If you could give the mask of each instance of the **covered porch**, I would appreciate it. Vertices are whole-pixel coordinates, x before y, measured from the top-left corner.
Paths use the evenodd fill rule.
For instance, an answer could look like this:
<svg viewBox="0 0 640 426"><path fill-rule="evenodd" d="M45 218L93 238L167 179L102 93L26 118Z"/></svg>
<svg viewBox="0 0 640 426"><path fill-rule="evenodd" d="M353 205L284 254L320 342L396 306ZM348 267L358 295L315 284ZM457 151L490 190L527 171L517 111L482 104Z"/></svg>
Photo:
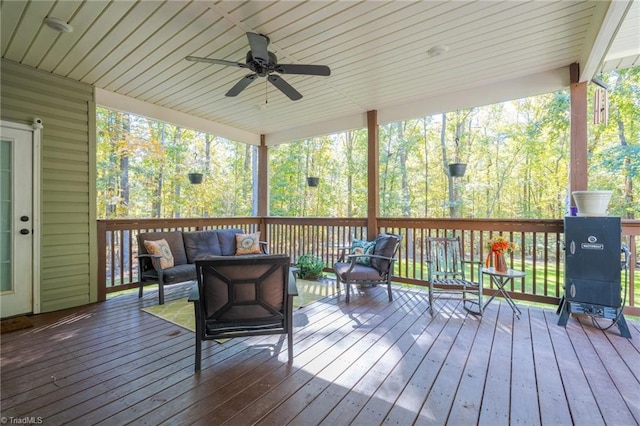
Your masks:
<svg viewBox="0 0 640 426"><path fill-rule="evenodd" d="M78 1L9 2L3 4L2 89L2 119L24 125L31 124L37 116L44 127L42 143L33 154L33 248L24 258L31 258L33 301L23 312L47 312L102 300L112 279L116 285L135 285L131 244L110 252L96 210L96 104L155 118L257 146L258 154L255 216L241 224L266 231L274 249L285 249L286 237L297 247L305 247L306 218L291 227L300 237L269 230L268 169L268 150L275 145L337 131L366 127L369 139L367 169L368 206L363 235L373 235L387 226L379 219L378 126L385 123L571 87L571 168L567 189L587 189L587 85L598 72L636 65L639 52L625 42L636 34L637 2L429 2L218 2L90 2ZM237 97L225 97L225 92L242 77L231 67L219 67L185 60L188 55L238 61L246 55L248 31L270 36L272 50L284 61L330 65L332 76L286 77L305 97L297 103L284 96L269 96L269 108L256 109L268 100L262 85L254 84ZM419 239L411 238L402 251L405 261L397 278L417 283L421 282ZM530 281L543 279L543 289L534 296L557 298L561 282L558 268L549 273L546 267ZM462 223L433 229L477 230L475 224ZM496 224L481 232L518 232L518 226L503 228ZM107 276L108 260L120 262L120 270ZM438 45L449 49L437 57L430 49ZM541 258L545 264L558 261L558 255ZM47 17L57 18L58 28L44 22ZM542 251L556 253L557 245L551 244ZM409 220L397 227L413 229Z"/></svg>
<svg viewBox="0 0 640 426"><path fill-rule="evenodd" d="M629 319L632 339L623 339L615 329L600 331L588 321L571 318L566 329L556 325L555 305L562 292L561 247L562 221L392 219L379 217L377 170L377 131L379 123L571 87L572 100L572 164L569 189L587 188L586 156L587 84L598 71L631 65L638 54L614 58L613 40L636 2L540 2L518 3L438 2L244 2L46 2L3 3L3 30L8 36L2 50L3 119L28 125L36 115L44 120L42 164L36 163L37 191L35 207L37 244L33 258L37 293L34 312L59 311L32 316L34 327L2 336L2 417L40 419L46 424L277 424L484 423L636 424L640 422L640 324ZM544 308L523 306L519 321L499 298L490 304L482 318L467 314L455 301L440 301L435 316L430 316L425 289L396 286L391 304L380 287L365 291L348 306L341 295L329 296L295 312L295 360L290 367L276 338L255 338L205 344L203 372L193 375L193 333L139 310L157 303L156 291L107 297L108 292L136 285L134 235L146 229L202 229L230 226L264 231L272 252L317 253L331 266L338 245L388 229L404 234L395 282L424 286L423 237L448 231L462 236L471 257L482 258L482 242L493 233L507 233L529 249L510 259L511 266L530 267L529 275L509 291L515 299L546 303ZM256 218L95 221L95 108L97 104L170 121L259 146L259 180ZM365 219L273 218L268 213L268 147L312 135L366 126L369 131L369 213ZM328 81L302 77L290 79L306 97L300 104L271 96L269 109L255 110L267 97L258 84L233 101L222 95L240 77L229 70L191 64L183 59L191 54L236 60L245 54L248 30L271 35L280 56L294 62L327 63L336 75ZM46 15L56 15L76 26L76 33L56 34L42 24ZM640 221L626 221L622 230L637 260ZM631 268L627 313L637 315L635 261ZM167 287L167 300L185 297L191 284ZM441 42L449 43L449 56L429 56L426 48ZM340 22L327 22L322 16L338 16ZM357 18L368 25L351 29ZM409 41L400 30L414 34Z"/></svg>
<svg viewBox="0 0 640 426"><path fill-rule="evenodd" d="M455 301L438 301L434 317L428 313L427 291L394 286L394 301L389 304L384 287L364 290L346 306L343 295L329 295L294 312L294 362L286 364L286 344L277 337L234 339L222 344L206 341L203 351L203 370L198 376L193 374L194 333L140 310L157 302L156 291L148 291L142 300L132 293L115 296L105 302L33 317L35 327L2 336L2 416L16 418L41 418L44 424L381 424L638 424L640 420L640 324L634 320L628 321L633 339L621 338L616 329L599 331L588 320L571 318L566 328L558 327L555 309L520 305L523 314L518 321L507 303L493 300L482 317L470 315ZM167 300L186 297L191 284L168 287ZM323 285L335 285L327 279Z"/></svg>

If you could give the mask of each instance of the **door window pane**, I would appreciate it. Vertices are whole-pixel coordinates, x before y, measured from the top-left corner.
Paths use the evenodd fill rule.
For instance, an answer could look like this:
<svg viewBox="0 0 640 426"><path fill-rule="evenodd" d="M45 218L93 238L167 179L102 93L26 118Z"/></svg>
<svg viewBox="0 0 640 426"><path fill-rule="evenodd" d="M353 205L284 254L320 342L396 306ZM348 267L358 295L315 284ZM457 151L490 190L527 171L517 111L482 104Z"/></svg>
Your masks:
<svg viewBox="0 0 640 426"><path fill-rule="evenodd" d="M0 291L6 291L12 289L11 280L11 205L12 201L11 184L11 142L2 140L0 143L0 236Z"/></svg>

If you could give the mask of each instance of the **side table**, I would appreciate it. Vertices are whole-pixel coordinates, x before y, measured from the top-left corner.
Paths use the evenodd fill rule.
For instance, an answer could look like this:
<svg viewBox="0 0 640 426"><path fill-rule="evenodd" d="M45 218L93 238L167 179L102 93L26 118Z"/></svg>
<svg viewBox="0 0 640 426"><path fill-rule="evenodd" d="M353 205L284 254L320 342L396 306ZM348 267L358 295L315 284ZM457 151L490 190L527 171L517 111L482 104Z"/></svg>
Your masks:
<svg viewBox="0 0 640 426"><path fill-rule="evenodd" d="M509 269L505 272L496 271L494 267L490 267L486 268L482 268L482 273L488 275L497 288L497 290L487 301L484 306L485 308L500 292L516 315L519 320L521 312L510 296L505 290L505 286L516 278L521 278L526 275L524 271Z"/></svg>

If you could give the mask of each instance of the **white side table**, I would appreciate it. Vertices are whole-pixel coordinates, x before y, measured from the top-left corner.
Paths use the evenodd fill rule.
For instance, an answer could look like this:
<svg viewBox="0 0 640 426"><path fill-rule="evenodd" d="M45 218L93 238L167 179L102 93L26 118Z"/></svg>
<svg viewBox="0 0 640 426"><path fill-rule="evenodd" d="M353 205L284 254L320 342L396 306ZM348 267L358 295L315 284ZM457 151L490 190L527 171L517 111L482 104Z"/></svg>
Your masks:
<svg viewBox="0 0 640 426"><path fill-rule="evenodd" d="M505 290L505 286L516 278L521 278L526 275L524 271L509 269L505 272L497 272L494 267L489 267L487 268L482 268L482 273L488 275L497 288L497 290L487 301L484 306L485 307L499 294L501 294L510 306L516 315L519 320L521 312L510 296Z"/></svg>

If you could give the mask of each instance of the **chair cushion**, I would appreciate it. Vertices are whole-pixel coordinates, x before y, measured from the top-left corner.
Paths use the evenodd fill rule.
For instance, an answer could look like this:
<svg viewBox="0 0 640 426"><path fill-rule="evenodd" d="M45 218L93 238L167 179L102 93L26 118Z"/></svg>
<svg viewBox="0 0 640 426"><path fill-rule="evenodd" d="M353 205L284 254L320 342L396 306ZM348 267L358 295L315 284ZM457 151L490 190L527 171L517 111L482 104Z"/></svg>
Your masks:
<svg viewBox="0 0 640 426"><path fill-rule="evenodd" d="M179 231L170 231L166 232L156 232L142 233L138 235L138 242L151 241L156 241L161 239L165 239L169 246L174 259L174 266L188 263L187 262L187 258L184 246L183 232ZM139 245L138 249L140 254L145 254L149 253L143 243Z"/></svg>
<svg viewBox="0 0 640 426"><path fill-rule="evenodd" d="M392 257L394 254L395 247L398 241L398 238L392 235L385 234L381 234L376 237L375 244L375 248L373 254L386 257ZM389 261L385 259L371 258L371 265L375 268L381 273L385 273L389 267Z"/></svg>
<svg viewBox="0 0 640 426"><path fill-rule="evenodd" d="M248 234L235 234L236 242L236 250L235 254L238 255L261 254L262 253L259 240L260 240L260 231Z"/></svg>
<svg viewBox="0 0 640 426"><path fill-rule="evenodd" d="M239 265L233 264L233 258L223 259L210 259L222 261L215 269L217 273L213 273L205 267L203 271L204 289L205 312L208 321L213 320L227 322L232 322L244 320L264 320L275 317L281 317L273 312L281 313L284 308L286 286L282 284L288 283L288 257L283 265L281 259L285 257L281 255L277 257L281 264L279 268L273 269L274 263L269 261L272 257L262 256L259 263L244 263Z"/></svg>
<svg viewBox="0 0 640 426"><path fill-rule="evenodd" d="M374 240L370 242L365 240L353 239L350 250L350 255L358 254L362 254L369 255L374 254L374 251L376 243ZM371 266L371 257L357 257L356 262L366 266Z"/></svg>
<svg viewBox="0 0 640 426"><path fill-rule="evenodd" d="M381 274L374 267L367 266L360 264L356 264L352 270L350 276L350 280L367 281L381 281ZM347 272L351 266L351 263L339 262L334 265L334 269L335 273L339 276L341 281L346 282L347 280Z"/></svg>
<svg viewBox="0 0 640 426"><path fill-rule="evenodd" d="M165 284L169 284L187 281L194 280L196 279L196 270L194 264L184 264L178 265L163 271L163 280Z"/></svg>
<svg viewBox="0 0 640 426"><path fill-rule="evenodd" d="M243 233L242 229L235 229L221 229L216 231L218 236L219 244L222 256L231 256L235 255L236 251L236 240L235 235Z"/></svg>
<svg viewBox="0 0 640 426"><path fill-rule="evenodd" d="M159 260L160 260L160 265L162 269L170 268L174 266L174 259L169 246L165 239L161 239L156 241L144 241L144 245L148 253L161 256Z"/></svg>
<svg viewBox="0 0 640 426"><path fill-rule="evenodd" d="M221 250L217 233L215 230L206 230L204 231L183 232L183 236L186 254L188 263L193 263L198 259L208 255L211 256L221 255Z"/></svg>

